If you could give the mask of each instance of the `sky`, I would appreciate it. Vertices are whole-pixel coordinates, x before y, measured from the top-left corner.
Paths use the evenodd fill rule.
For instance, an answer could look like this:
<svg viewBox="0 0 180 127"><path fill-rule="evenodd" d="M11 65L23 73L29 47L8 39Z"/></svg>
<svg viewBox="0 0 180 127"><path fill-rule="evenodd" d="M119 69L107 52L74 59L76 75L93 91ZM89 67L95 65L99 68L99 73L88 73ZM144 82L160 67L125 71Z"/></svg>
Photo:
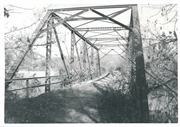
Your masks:
<svg viewBox="0 0 180 127"><path fill-rule="evenodd" d="M16 8L16 13L11 13L9 18L4 18L4 33L8 32L9 30L12 26L17 26L15 27L20 28L24 26L28 26L33 23L38 19L34 17L34 15L36 12L40 12L43 14L45 14L45 10L43 13L42 9L43 10L48 7L49 8L61 8L85 6L90 6L103 5L101 4L81 4L66 4L68 3L60 4L55 4L45 3L37 4L39 3L34 4L34 3L27 4L19 2L15 2L17 3L7 4L5 4L5 7L9 8L13 7L9 5L14 5L14 6L26 8L26 10L14 7L15 10ZM146 8L143 7L145 6L140 4L138 5L140 21L141 23L146 19L147 19L151 16L157 13L158 9ZM160 13L159 15L153 18L150 19L153 20L159 20L159 22L164 22L163 20L165 19L161 18L160 17ZM168 29L173 29L172 24L168 24L170 25ZM116 3L111 3L111 5L114 5ZM28 10L29 9L34 9L32 10ZM122 20L124 20L123 18Z"/></svg>
<svg viewBox="0 0 180 127"><path fill-rule="evenodd" d="M19 28L23 26L28 26L28 25L33 23L33 20L35 20L33 11L38 12L38 11L43 13L41 14L45 14L45 13L41 11L48 7L49 8L59 8L74 7L91 6L97 6L100 4L95 4L91 5L87 4L68 5L64 4L63 5L41 4L42 5L36 4L22 4L16 3L14 4L6 4L5 7L10 8L12 8L13 7L9 5L14 5L14 6L26 8L27 10L18 8L14 7L15 10L16 8L16 13L11 13L10 17L8 18L4 18L4 22L5 26L4 32L8 31L10 27L15 26L17 26ZM157 13L157 9L145 8L141 8L145 6L141 5L138 5L139 11L140 20L146 19L151 16ZM34 10L29 10L27 9L32 9ZM154 18L150 19L153 20L153 19ZM161 20L163 19L158 19Z"/></svg>
<svg viewBox="0 0 180 127"><path fill-rule="evenodd" d="M8 8L12 8L14 6L14 9L16 9L16 13L12 13L9 18L4 18L4 24L7 25L8 23L8 27L15 26L22 27L23 25L27 25L32 23L33 18L31 17L35 17L33 15L33 11L35 11L35 12L39 10L40 11L44 10L46 8L52 9L56 8L60 8L77 7L91 6L95 6L104 5L102 4L52 4L48 3L34 4L32 3L28 4L16 2L16 3L11 4L7 3L4 3L4 6ZM138 5L140 20L141 20L149 17L156 13L158 9L154 9L146 7L145 9L145 5L138 4L140 5ZM20 7L24 8L26 9L17 8ZM111 5L114 5L112 2ZM5 31L6 33L6 28ZM13 6L11 6L12 4ZM155 18L157 18L156 16Z"/></svg>

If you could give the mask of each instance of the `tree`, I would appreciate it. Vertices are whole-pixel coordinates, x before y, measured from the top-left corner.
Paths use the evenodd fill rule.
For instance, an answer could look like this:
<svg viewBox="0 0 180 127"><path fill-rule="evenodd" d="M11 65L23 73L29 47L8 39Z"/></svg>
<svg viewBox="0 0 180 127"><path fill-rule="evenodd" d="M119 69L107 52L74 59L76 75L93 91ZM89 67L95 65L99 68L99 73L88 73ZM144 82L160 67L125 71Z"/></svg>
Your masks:
<svg viewBox="0 0 180 127"><path fill-rule="evenodd" d="M147 82L149 86L149 91L150 108L152 111L152 107L156 105L157 109L160 110L161 114L160 115L162 116L162 113L169 112L167 113L172 114L176 112L175 108L177 105L177 78L177 62L178 64L177 57L178 52L177 54L178 49L177 48L177 44L178 38L176 32L177 32L177 28L176 24L178 20L177 13L177 5L175 4L170 4L166 5L162 5L161 7L158 7L158 13L152 16L142 24L141 28L144 47L144 55L145 59L146 71ZM155 99L160 101L165 98L166 99L165 104L160 103L155 104L152 100ZM159 114L155 114L156 119L160 119L164 117L157 117ZM160 18L164 19L164 22L160 22ZM170 117L172 118L175 116L171 115ZM162 120L158 122L163 122L163 120ZM163 105L165 105L164 107L163 109Z"/></svg>

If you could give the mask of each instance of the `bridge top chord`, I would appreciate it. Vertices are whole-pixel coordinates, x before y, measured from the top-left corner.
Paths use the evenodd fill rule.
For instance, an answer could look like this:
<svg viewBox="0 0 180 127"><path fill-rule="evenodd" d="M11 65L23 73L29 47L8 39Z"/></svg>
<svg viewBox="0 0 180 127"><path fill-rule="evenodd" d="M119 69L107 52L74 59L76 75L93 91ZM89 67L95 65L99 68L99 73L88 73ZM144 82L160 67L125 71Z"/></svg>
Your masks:
<svg viewBox="0 0 180 127"><path fill-rule="evenodd" d="M115 30L127 30L121 27L92 27L90 28L75 28L75 31L102 31Z"/></svg>
<svg viewBox="0 0 180 127"><path fill-rule="evenodd" d="M137 6L137 4L126 4L122 5L112 5L98 6L93 6L81 7L67 8L63 8L59 9L61 8L55 9L48 9L48 11L55 11L53 12L62 11L74 11L79 10L92 9L90 8L97 9L103 9L118 8L125 8L135 6Z"/></svg>

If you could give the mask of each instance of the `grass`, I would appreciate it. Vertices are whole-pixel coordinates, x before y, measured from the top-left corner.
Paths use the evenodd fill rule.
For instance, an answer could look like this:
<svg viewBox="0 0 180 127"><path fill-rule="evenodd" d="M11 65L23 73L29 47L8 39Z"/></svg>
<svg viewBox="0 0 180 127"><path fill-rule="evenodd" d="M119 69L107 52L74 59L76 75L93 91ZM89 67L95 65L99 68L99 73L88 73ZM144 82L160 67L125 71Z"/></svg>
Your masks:
<svg viewBox="0 0 180 127"><path fill-rule="evenodd" d="M12 122L19 123L49 123L53 122L53 118L51 118L53 112L58 112L56 111L63 113L60 111L64 111L59 108L60 107L64 107L64 102L65 100L61 98L58 98L55 94L49 93L45 94L43 94L37 97L28 99L24 99L17 101L6 101L5 104L6 111L5 118L5 123L14 123Z"/></svg>

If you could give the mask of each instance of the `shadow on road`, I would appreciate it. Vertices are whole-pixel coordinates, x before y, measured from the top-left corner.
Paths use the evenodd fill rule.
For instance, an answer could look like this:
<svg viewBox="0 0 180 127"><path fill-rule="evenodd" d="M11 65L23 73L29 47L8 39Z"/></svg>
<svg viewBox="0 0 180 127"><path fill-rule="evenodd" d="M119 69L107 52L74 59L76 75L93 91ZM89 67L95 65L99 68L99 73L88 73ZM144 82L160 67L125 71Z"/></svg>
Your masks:
<svg viewBox="0 0 180 127"><path fill-rule="evenodd" d="M76 86L72 88L68 88L54 91L49 92L51 93L46 93L34 98L27 99L23 99L18 101L5 101L5 123L106 123L110 123L125 122L124 118L129 120L129 118L124 117L125 113L132 113L127 111L126 106L128 104L127 101L122 102L127 98L123 96L119 93L112 92L112 90L105 89L101 86L96 85L92 84L83 84L85 85Z"/></svg>

